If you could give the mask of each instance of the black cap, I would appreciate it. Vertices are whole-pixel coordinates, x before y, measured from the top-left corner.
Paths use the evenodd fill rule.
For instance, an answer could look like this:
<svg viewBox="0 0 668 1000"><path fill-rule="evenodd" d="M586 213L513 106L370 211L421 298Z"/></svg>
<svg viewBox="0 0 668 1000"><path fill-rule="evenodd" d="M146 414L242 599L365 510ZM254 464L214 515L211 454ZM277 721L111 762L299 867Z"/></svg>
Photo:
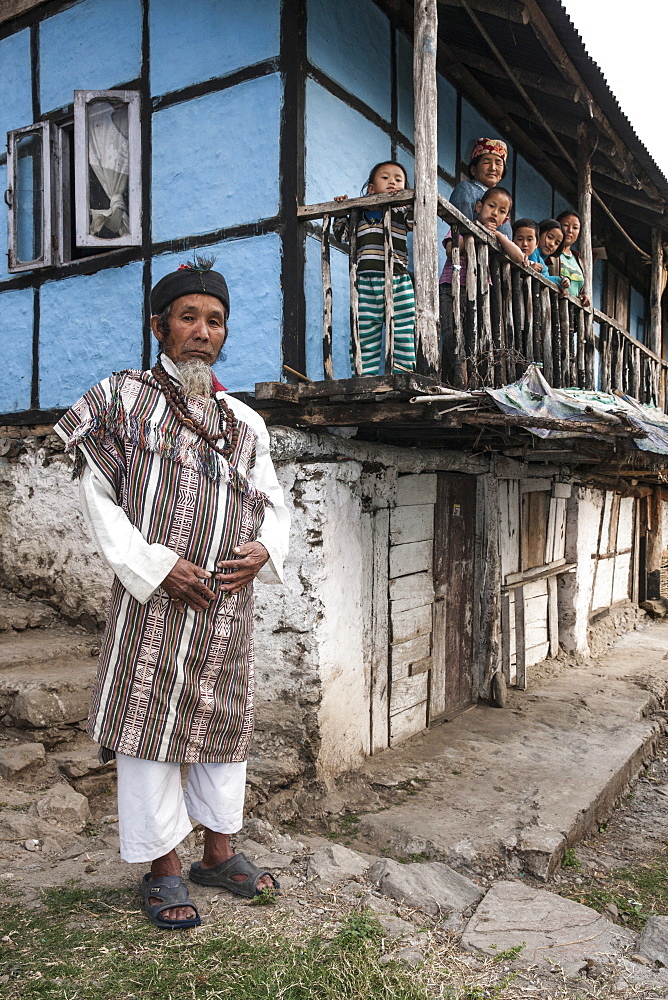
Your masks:
<svg viewBox="0 0 668 1000"><path fill-rule="evenodd" d="M194 260L181 265L177 270L168 274L158 281L151 291L150 298L151 313L155 315L160 313L179 297L190 294L206 294L218 298L226 309L226 315L229 315L230 305L228 287L223 275L211 269L216 259L195 255Z"/></svg>

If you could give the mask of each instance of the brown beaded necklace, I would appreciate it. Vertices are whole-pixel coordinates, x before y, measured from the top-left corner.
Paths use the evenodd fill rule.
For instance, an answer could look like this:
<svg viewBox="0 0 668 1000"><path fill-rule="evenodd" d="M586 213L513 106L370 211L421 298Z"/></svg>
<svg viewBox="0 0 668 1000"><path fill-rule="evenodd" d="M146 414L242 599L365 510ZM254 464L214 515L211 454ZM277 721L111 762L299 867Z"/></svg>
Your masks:
<svg viewBox="0 0 668 1000"><path fill-rule="evenodd" d="M214 397L219 409L219 413L221 436L225 436L227 440L223 448L218 447L217 438L210 434L201 423L192 416L187 407L186 399L179 383L172 380L158 357L156 365L151 369L151 373L157 382L165 397L169 407L180 425L193 432L199 437L208 443L213 450L227 460L235 449L238 440L239 430L236 418L231 408L222 398Z"/></svg>

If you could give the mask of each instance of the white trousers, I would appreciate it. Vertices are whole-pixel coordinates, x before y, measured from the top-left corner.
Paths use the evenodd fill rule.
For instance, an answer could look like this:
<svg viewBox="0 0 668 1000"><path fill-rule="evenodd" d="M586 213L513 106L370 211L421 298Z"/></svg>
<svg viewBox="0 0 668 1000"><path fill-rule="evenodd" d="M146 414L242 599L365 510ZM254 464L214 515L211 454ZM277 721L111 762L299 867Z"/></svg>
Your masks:
<svg viewBox="0 0 668 1000"><path fill-rule="evenodd" d="M246 762L230 763L190 764L185 790L182 786L180 763L145 760L117 753L119 835L121 857L126 861L134 863L151 861L168 853L192 831L192 820L215 832L233 835L242 828L246 777Z"/></svg>

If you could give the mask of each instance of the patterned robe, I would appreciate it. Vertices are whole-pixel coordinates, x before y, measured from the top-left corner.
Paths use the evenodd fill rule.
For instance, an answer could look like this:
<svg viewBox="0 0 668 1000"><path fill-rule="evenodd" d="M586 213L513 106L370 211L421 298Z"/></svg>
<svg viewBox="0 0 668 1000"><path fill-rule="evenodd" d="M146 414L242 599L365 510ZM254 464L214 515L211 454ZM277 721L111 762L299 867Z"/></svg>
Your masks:
<svg viewBox="0 0 668 1000"><path fill-rule="evenodd" d="M218 598L204 611L179 613L165 591L158 587L144 603L137 599L114 577L87 732L105 748L144 759L186 762L232 762L245 760L253 728L252 583L233 596L220 589L219 581L208 581ZM272 470L266 478L280 507L283 501L268 455L268 435L259 416L235 398L226 397L238 420L238 442L228 462L193 432L178 424L151 372L129 371L114 375L91 389L66 413L55 429L75 457L75 475L87 466L154 550L175 557L174 553L213 573L219 560L232 558L233 547L257 539L269 501L254 473L259 434L263 434L264 467ZM216 437L220 432L219 411L215 398L187 397L188 410Z"/></svg>

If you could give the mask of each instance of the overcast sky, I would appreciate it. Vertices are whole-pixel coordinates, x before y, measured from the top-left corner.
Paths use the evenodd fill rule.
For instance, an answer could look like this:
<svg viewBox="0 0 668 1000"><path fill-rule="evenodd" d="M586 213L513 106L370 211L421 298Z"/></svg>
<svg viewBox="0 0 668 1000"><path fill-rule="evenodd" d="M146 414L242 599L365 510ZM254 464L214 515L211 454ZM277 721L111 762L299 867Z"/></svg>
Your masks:
<svg viewBox="0 0 668 1000"><path fill-rule="evenodd" d="M661 0L587 0L561 0L580 35L589 54L600 67L620 105L638 135L664 174L668 177L668 129L666 125L665 104L666 82L665 78L666 48L668 33L668 6Z"/></svg>

